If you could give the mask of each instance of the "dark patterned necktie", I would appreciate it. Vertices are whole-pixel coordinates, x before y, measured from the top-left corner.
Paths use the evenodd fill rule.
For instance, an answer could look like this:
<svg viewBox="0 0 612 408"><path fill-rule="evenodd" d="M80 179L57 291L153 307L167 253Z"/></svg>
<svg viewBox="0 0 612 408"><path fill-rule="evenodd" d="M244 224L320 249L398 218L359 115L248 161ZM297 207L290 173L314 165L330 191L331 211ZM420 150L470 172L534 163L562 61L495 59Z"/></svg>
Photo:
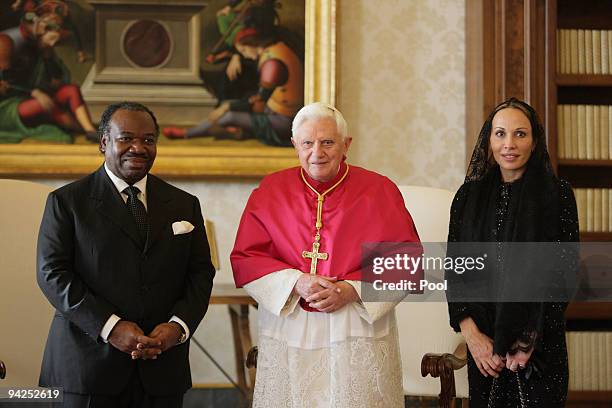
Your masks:
<svg viewBox="0 0 612 408"><path fill-rule="evenodd" d="M147 219L147 213L144 205L138 198L138 194L140 191L137 187L133 186L129 186L122 191L127 194L128 198L126 203L128 207L136 222L141 239L143 244L147 241L149 226Z"/></svg>

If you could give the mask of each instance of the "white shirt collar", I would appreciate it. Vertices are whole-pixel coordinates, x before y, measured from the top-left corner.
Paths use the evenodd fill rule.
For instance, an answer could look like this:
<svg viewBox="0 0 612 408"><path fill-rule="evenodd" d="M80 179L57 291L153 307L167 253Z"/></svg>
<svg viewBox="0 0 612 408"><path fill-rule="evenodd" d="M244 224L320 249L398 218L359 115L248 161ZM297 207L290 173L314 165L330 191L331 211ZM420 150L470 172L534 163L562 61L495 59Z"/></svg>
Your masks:
<svg viewBox="0 0 612 408"><path fill-rule="evenodd" d="M105 161L104 166L105 170L111 180L119 192L119 193L123 193L123 190L130 185L122 179L116 176L108 167L107 163ZM142 179L135 183L133 185L139 189L141 193L139 198L146 206L146 196L147 174Z"/></svg>

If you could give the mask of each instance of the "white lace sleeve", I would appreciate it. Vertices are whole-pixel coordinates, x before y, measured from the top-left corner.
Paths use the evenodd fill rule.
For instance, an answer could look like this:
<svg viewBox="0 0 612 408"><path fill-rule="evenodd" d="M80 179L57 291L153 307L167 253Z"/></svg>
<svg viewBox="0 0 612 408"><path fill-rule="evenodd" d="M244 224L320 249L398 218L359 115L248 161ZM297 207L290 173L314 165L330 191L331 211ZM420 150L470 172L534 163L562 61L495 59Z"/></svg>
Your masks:
<svg viewBox="0 0 612 408"><path fill-rule="evenodd" d="M399 295L391 301L384 302L380 301L374 302L365 302L362 300L361 291L362 284L369 284L359 281L347 280L346 282L352 285L359 296L360 300L358 302L354 302L353 304L360 316L362 318L369 323L372 324L394 309L397 304L404 298L404 295Z"/></svg>
<svg viewBox="0 0 612 408"><path fill-rule="evenodd" d="M259 306L264 308L276 316L285 316L293 312L299 300L299 296L293 293L294 286L298 279L303 273L295 269L287 269L275 272L266 275L245 285L244 288L250 296L258 302Z"/></svg>

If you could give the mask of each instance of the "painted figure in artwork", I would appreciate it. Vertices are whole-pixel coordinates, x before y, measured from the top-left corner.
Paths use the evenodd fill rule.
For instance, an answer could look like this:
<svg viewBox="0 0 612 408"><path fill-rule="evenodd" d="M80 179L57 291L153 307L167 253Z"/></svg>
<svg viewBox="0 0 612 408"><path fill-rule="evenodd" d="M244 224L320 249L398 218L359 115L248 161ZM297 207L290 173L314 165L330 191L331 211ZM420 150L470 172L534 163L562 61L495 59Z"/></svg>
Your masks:
<svg viewBox="0 0 612 408"><path fill-rule="evenodd" d="M257 91L257 67L256 62L245 58L237 51L234 45L236 35L251 19L251 13L254 7L260 7L254 3L274 3L274 1L266 0L260 0L256 2L249 0L228 0L226 5L216 12L216 24L220 37L206 57L202 67L201 74L204 84L208 91L216 97L219 105L224 101L230 99L238 99Z"/></svg>
<svg viewBox="0 0 612 408"><path fill-rule="evenodd" d="M80 63L85 63L88 59L87 53L84 50L83 44L80 33L72 17L70 12L68 12L64 19L62 33L62 38L68 35L72 37L77 54L77 61ZM15 0L11 5L11 9L16 12L20 12L23 14L30 12L34 12L36 7L41 3L41 0Z"/></svg>
<svg viewBox="0 0 612 408"><path fill-rule="evenodd" d="M258 62L258 81L257 92L241 99L223 101L215 110L210 113L207 119L195 127L188 129L169 127L163 129L164 136L173 139L179 139L212 136L218 139L242 140L255 138L265 144L275 146L291 146L291 122L296 113L303 105L303 93L304 81L303 62L298 53L283 40L280 27L275 24L275 14L272 6L251 7L251 19L235 34L234 47L244 58Z"/></svg>
<svg viewBox="0 0 612 408"><path fill-rule="evenodd" d="M23 7L24 12L20 25L0 32L0 143L17 143L27 138L43 141L71 143L73 139L69 132L85 132L88 139L97 139L96 131L78 86L70 82L70 72L54 51L54 47L67 35L65 24L69 12L67 4L62 1L45 0L38 2L27 1L24 5L18 4L14 6Z"/></svg>

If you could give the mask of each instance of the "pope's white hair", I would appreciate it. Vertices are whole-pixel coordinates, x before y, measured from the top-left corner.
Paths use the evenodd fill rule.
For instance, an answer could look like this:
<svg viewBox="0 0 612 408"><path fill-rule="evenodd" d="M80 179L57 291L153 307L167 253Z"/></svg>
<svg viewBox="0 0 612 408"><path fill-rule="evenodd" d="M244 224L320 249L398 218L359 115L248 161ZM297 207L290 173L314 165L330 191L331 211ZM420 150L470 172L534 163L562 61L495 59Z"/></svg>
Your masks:
<svg viewBox="0 0 612 408"><path fill-rule="evenodd" d="M341 112L331 105L323 102L314 102L301 108L296 115L292 123L292 135L295 136L299 128L306 122L310 120L328 118L335 121L338 134L345 140L348 136L348 126Z"/></svg>

